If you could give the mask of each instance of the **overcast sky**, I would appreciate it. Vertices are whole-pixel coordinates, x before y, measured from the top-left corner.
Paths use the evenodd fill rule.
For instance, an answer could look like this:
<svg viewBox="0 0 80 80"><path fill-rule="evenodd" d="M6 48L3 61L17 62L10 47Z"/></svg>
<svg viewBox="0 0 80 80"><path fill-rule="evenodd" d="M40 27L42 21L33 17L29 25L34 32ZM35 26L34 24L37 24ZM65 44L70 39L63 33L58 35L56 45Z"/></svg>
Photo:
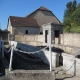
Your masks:
<svg viewBox="0 0 80 80"><path fill-rule="evenodd" d="M47 8L53 12L58 19L62 22L63 21L64 11L66 7L66 3L70 1L74 1L72 0L0 0L0 26L2 30L6 29L7 28L8 18L10 16L18 16L23 17L27 15L41 6L43 6ZM80 0L77 0L78 3L80 3Z"/></svg>

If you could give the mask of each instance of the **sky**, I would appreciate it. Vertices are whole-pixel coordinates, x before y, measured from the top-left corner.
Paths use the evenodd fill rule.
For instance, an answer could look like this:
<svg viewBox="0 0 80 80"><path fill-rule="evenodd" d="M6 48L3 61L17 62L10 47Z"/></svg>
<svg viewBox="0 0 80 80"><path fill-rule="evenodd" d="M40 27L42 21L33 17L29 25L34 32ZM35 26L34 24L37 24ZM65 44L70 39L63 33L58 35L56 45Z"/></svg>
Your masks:
<svg viewBox="0 0 80 80"><path fill-rule="evenodd" d="M72 1L74 0L0 0L0 27L2 30L7 29L8 17L11 16L17 16L24 17L35 10L41 6L43 6L52 11L55 16L62 22L63 21L64 11L66 8L66 6L67 2ZM80 0L77 0L77 3L80 3Z"/></svg>

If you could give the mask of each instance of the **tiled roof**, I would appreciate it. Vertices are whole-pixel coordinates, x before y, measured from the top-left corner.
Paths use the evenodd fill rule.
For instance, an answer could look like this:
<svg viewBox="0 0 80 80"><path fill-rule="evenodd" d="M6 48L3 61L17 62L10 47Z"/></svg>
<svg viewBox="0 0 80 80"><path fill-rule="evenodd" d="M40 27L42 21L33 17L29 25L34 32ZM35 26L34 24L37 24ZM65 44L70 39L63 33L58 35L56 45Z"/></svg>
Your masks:
<svg viewBox="0 0 80 80"><path fill-rule="evenodd" d="M25 26L25 27L27 26L32 27L30 26L35 27L39 27L39 26L36 20L35 19L22 17L9 16L10 21L12 26Z"/></svg>
<svg viewBox="0 0 80 80"><path fill-rule="evenodd" d="M31 13L26 16L27 17L28 17L34 13L39 10L48 11L52 12L46 8L42 6L41 7L37 9Z"/></svg>

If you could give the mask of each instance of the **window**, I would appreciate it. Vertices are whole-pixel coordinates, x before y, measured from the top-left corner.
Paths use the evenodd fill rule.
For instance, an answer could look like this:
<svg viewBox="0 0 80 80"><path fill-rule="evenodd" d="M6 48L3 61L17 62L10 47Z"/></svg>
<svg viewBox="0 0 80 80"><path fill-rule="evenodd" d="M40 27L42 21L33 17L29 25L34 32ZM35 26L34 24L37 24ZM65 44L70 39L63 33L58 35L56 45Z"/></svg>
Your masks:
<svg viewBox="0 0 80 80"><path fill-rule="evenodd" d="M55 30L55 38L59 38L59 30Z"/></svg>
<svg viewBox="0 0 80 80"><path fill-rule="evenodd" d="M43 34L41 31L40 34Z"/></svg>
<svg viewBox="0 0 80 80"><path fill-rule="evenodd" d="M28 30L27 31L26 29L25 34L28 34Z"/></svg>

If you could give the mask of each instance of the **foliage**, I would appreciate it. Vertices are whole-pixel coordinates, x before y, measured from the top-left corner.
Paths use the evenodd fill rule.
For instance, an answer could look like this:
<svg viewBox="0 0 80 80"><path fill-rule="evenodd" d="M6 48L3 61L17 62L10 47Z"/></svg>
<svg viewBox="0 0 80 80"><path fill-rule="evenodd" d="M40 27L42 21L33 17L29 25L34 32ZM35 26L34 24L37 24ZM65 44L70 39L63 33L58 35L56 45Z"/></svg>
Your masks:
<svg viewBox="0 0 80 80"><path fill-rule="evenodd" d="M67 7L64 14L64 17L70 17L70 15L72 12L72 2L71 1L67 3L66 7Z"/></svg>
<svg viewBox="0 0 80 80"><path fill-rule="evenodd" d="M64 30L64 32L70 32L70 26L66 26Z"/></svg>
<svg viewBox="0 0 80 80"><path fill-rule="evenodd" d="M64 17L63 21L64 29L65 32L76 32L80 32L80 31L79 31L80 29L78 31L77 27L78 29L79 27L76 26L80 26L80 2L77 6L77 1L75 0L72 2L71 1L66 4L66 8L64 13ZM76 31L74 31L74 30L75 30Z"/></svg>
<svg viewBox="0 0 80 80"><path fill-rule="evenodd" d="M64 18L64 27L65 25L64 30L66 32L70 32L71 25L71 21L72 22L70 18Z"/></svg>
<svg viewBox="0 0 80 80"><path fill-rule="evenodd" d="M80 26L80 4L78 4L76 11L73 12L71 18L76 25L79 26Z"/></svg>

